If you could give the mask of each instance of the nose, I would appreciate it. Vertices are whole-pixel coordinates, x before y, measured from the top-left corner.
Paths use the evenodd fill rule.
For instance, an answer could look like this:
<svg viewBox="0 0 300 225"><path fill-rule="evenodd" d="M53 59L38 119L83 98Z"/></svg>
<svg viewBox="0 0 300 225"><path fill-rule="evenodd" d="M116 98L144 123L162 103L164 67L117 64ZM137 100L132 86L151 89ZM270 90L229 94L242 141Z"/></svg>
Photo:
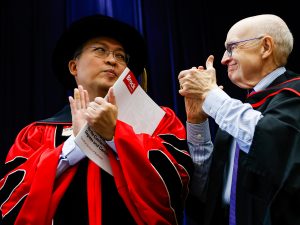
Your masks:
<svg viewBox="0 0 300 225"><path fill-rule="evenodd" d="M221 64L225 65L228 64L229 61L231 57L230 58L226 50L225 51L221 60Z"/></svg>
<svg viewBox="0 0 300 225"><path fill-rule="evenodd" d="M114 56L114 52L112 51L108 51L105 58L106 58L107 61L112 62L110 61L116 62L116 60Z"/></svg>

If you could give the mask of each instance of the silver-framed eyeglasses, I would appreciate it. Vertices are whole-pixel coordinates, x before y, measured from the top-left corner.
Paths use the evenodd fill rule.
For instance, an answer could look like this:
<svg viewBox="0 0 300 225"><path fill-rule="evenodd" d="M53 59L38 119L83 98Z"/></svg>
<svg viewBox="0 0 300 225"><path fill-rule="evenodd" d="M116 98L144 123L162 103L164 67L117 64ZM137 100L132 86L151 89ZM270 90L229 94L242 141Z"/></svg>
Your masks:
<svg viewBox="0 0 300 225"><path fill-rule="evenodd" d="M233 56L232 55L233 50L237 47L242 43L248 42L249 41L258 40L264 37L265 36L259 36L261 37L252 38L238 41L234 42L229 42L231 43L226 44L226 51L229 57Z"/></svg>
<svg viewBox="0 0 300 225"><path fill-rule="evenodd" d="M103 47L99 46L91 46L88 48L92 48L94 53L95 53L97 57L101 58L105 58L109 56L112 52L112 54L115 60L119 63L124 64L128 64L130 56L127 54L122 50L117 50L111 51Z"/></svg>

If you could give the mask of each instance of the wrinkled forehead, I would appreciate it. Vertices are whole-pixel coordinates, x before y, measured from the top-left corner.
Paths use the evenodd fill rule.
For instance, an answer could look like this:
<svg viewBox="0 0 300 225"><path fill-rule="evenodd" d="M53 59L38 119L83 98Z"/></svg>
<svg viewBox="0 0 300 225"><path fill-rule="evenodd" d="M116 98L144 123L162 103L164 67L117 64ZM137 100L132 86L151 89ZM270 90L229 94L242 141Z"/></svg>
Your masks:
<svg viewBox="0 0 300 225"><path fill-rule="evenodd" d="M256 30L252 22L248 20L242 20L233 25L228 32L227 35L225 42L225 47L226 45L226 44L244 39L251 38L255 36L256 34Z"/></svg>

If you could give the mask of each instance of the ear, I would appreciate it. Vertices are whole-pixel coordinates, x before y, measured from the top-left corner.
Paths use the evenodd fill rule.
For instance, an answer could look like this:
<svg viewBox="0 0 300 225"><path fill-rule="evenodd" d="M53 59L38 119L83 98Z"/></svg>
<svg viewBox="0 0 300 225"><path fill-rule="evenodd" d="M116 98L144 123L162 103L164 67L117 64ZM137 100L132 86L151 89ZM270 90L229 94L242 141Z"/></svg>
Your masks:
<svg viewBox="0 0 300 225"><path fill-rule="evenodd" d="M263 36L262 45L262 57L265 58L269 57L272 53L273 55L274 47L274 41L272 37L270 36L265 36L264 38Z"/></svg>
<svg viewBox="0 0 300 225"><path fill-rule="evenodd" d="M77 60L75 59L71 59L73 60L70 60L68 64L69 70L72 75L76 77L77 75Z"/></svg>

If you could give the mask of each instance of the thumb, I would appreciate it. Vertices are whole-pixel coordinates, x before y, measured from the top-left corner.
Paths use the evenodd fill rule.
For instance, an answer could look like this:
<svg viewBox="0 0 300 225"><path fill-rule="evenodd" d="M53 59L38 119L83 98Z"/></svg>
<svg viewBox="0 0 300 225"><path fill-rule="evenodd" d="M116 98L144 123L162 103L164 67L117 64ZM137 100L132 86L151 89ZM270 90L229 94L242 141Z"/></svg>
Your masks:
<svg viewBox="0 0 300 225"><path fill-rule="evenodd" d="M213 64L214 60L214 56L212 55L210 55L207 59L206 63L206 67L207 71L209 69L214 69Z"/></svg>
<svg viewBox="0 0 300 225"><path fill-rule="evenodd" d="M114 105L116 105L116 101L115 96L113 92L113 88L111 87L110 87L107 96L108 94L108 102Z"/></svg>

